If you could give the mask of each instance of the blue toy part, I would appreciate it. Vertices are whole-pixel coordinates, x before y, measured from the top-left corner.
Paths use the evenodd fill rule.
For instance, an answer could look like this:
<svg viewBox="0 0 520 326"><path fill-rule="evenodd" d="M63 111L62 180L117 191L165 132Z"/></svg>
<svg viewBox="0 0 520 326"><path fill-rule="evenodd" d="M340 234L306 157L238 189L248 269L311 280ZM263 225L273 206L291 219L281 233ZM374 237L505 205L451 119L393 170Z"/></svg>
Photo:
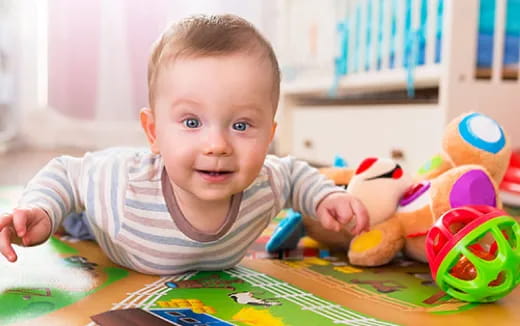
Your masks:
<svg viewBox="0 0 520 326"><path fill-rule="evenodd" d="M176 288L178 287L176 283L171 281L169 281L164 284L169 288Z"/></svg>
<svg viewBox="0 0 520 326"><path fill-rule="evenodd" d="M280 222L267 243L265 247L267 252L275 252L288 249L295 249L301 237L305 236L305 232L301 214L290 209L289 210L285 218Z"/></svg>
<svg viewBox="0 0 520 326"><path fill-rule="evenodd" d="M498 153L505 145L505 135L500 125L492 119L482 114L476 113L472 113L464 118L459 124L459 133L464 140L473 146L494 154Z"/></svg>
<svg viewBox="0 0 520 326"><path fill-rule="evenodd" d="M338 168L343 168L348 166L347 162L340 156L338 155L337 154L334 158L333 167Z"/></svg>
<svg viewBox="0 0 520 326"><path fill-rule="evenodd" d="M325 259L326 258L331 257L331 254L329 250L327 249L320 249L319 252L319 258Z"/></svg>
<svg viewBox="0 0 520 326"><path fill-rule="evenodd" d="M234 325L218 318L208 313L204 313L194 312L195 309L187 308L157 308L148 310L148 313L155 317L160 318L153 321L149 324L160 325L166 324L184 326L201 326L205 325L218 326L232 326ZM132 325L136 323L128 323ZM160 324L159 321L163 321Z"/></svg>
<svg viewBox="0 0 520 326"><path fill-rule="evenodd" d="M340 52L339 56L335 58L335 70L333 84L329 91L329 96L333 97L337 95L337 90L339 86L339 82L342 77L347 74L348 54L348 48L347 50L348 42L348 26L345 22L341 22L337 24L337 29L340 36L340 44L339 46Z"/></svg>

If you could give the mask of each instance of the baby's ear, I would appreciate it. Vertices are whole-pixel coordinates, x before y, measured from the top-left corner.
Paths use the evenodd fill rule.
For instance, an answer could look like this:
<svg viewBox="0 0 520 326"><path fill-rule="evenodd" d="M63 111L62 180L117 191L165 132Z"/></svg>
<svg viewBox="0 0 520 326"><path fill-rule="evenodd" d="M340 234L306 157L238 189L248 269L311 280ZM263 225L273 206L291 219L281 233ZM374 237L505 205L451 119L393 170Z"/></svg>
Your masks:
<svg viewBox="0 0 520 326"><path fill-rule="evenodd" d="M156 135L156 128L155 119L153 111L149 108L144 107L140 111L140 119L141 125L144 131L150 146L150 150L155 154L159 154L159 150Z"/></svg>
<svg viewBox="0 0 520 326"><path fill-rule="evenodd" d="M271 132L271 142L274 138L277 127L277 122L275 121L273 121L273 124Z"/></svg>

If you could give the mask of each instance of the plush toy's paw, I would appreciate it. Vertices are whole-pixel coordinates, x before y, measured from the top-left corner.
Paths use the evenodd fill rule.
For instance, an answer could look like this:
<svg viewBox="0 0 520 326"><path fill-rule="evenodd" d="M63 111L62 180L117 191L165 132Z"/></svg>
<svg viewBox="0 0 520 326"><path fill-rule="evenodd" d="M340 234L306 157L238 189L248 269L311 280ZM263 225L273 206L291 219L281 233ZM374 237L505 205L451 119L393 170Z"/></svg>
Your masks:
<svg viewBox="0 0 520 326"><path fill-rule="evenodd" d="M496 121L485 115L478 113L469 113L460 116L449 123L445 130L442 143L442 147L449 160L456 166L468 164L474 164L482 166L489 173L496 184L499 184L503 177L507 167L511 153L511 147L503 128Z"/></svg>
<svg viewBox="0 0 520 326"><path fill-rule="evenodd" d="M352 240L348 254L349 262L354 265L365 266L379 266L387 263L394 258L397 253L403 248L404 242L402 235L402 231L399 222L395 217L378 225L371 230L363 233L357 236Z"/></svg>
<svg viewBox="0 0 520 326"><path fill-rule="evenodd" d="M442 141L442 152L435 156L421 167L415 177L416 181L426 180L430 180L440 175L451 168L463 165L470 164L480 165L487 170L496 184L499 184L505 173L511 152L511 146L503 129L496 121L485 115L473 112L464 114L456 118L449 123L445 129Z"/></svg>

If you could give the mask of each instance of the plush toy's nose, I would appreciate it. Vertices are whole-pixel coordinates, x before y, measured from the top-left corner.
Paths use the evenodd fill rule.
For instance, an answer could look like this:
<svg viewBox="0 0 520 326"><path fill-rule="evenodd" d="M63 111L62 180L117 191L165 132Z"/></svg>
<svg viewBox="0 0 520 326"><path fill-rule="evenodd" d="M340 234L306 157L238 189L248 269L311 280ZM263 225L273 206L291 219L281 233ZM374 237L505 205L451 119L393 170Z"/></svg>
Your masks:
<svg viewBox="0 0 520 326"><path fill-rule="evenodd" d="M452 208L467 205L481 205L496 206L496 192L492 182L485 172L479 170L471 170L460 176L454 184L450 193L450 204Z"/></svg>

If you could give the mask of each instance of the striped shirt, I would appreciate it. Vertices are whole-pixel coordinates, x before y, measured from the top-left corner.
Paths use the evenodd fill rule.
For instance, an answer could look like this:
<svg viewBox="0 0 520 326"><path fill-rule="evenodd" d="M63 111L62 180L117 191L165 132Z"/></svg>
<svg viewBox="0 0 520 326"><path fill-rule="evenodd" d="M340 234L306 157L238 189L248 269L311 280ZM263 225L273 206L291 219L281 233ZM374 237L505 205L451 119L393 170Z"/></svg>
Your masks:
<svg viewBox="0 0 520 326"><path fill-rule="evenodd" d="M320 200L332 192L344 191L307 164L290 157L280 158L268 155L258 177L242 193L234 195L226 221L217 234L205 234L194 229L184 217L177 204L166 174L161 156L137 149L119 148L85 154L82 158L63 156L51 160L28 184L19 203L20 207L39 207L45 210L51 219L53 234L65 216L73 212L83 212L96 239L102 249L113 262L142 273L163 275L195 270L219 270L234 266L242 259L250 245L259 237L270 221L282 208L291 207L309 216L316 216L316 207Z"/></svg>

